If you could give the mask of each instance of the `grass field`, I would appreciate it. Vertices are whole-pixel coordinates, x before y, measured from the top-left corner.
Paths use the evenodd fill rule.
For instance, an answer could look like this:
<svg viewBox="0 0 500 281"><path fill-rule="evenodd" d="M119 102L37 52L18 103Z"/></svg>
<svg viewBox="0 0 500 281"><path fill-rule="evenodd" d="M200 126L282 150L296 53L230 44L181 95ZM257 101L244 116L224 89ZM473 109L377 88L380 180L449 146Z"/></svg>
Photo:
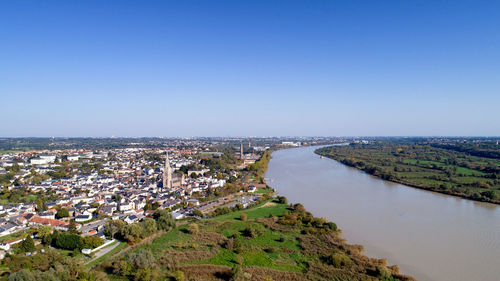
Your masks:
<svg viewBox="0 0 500 281"><path fill-rule="evenodd" d="M21 150L0 150L0 154L6 154L13 153L24 152Z"/></svg>

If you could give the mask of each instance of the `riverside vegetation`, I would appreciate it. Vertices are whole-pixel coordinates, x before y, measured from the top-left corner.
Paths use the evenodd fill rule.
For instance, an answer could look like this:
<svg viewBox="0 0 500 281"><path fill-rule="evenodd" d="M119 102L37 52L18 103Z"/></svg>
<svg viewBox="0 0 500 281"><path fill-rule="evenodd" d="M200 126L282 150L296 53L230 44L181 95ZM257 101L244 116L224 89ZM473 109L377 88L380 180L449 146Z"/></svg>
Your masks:
<svg viewBox="0 0 500 281"><path fill-rule="evenodd" d="M343 146L331 146L318 149L316 153L336 160L346 165L356 168L383 179L415 187L476 200L500 204L500 150L495 143L485 141L477 143L445 143L416 140L388 139L390 140L380 140L367 144L361 144L357 143Z"/></svg>
<svg viewBox="0 0 500 281"><path fill-rule="evenodd" d="M235 209L225 214L202 220L190 219L183 221L181 225L148 243L143 244L126 254L100 264L95 270L107 273L112 280L171 280L414 280L410 277L400 274L397 266L387 266L386 260L368 258L362 254L363 246L346 244L335 224L320 218L315 218L299 204L288 205L285 197L279 197L271 201L266 198L258 205L249 209Z"/></svg>

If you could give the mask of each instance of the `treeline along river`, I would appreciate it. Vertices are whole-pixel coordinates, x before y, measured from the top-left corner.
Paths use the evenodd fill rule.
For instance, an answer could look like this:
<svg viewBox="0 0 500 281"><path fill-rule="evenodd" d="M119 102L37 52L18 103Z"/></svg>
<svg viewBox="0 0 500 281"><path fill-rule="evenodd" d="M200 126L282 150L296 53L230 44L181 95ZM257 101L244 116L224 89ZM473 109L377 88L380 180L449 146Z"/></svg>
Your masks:
<svg viewBox="0 0 500 281"><path fill-rule="evenodd" d="M315 147L304 147L277 151L273 153L266 176L269 184L293 203L301 203L316 216L322 216L336 223L343 231L343 236L348 242L363 245L368 256L388 259L388 264L398 264L402 272L424 281L428 280L439 281L500 280L500 206L472 201L387 182L327 158L322 158L314 153Z"/></svg>

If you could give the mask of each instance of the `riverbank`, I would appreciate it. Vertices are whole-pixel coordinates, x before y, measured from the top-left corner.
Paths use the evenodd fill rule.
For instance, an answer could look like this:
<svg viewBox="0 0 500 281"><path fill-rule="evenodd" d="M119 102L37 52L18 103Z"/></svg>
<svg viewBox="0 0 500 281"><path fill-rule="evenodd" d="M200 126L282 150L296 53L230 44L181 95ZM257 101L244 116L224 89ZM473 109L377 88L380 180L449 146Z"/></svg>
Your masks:
<svg viewBox="0 0 500 281"><path fill-rule="evenodd" d="M500 204L500 193L497 179L500 175L495 172L489 173L483 172L488 169L483 163L487 163L483 158L473 157L473 164L463 164L464 161L460 162L462 166L447 163L456 163L456 158L465 159L465 156L455 152L450 156L451 153L438 148L430 147L431 151L429 152L421 148L416 149L405 147L406 151L401 148L387 145L356 145L339 147L332 146L316 149L316 154L335 160L343 164L360 170L384 180L417 188L476 201ZM434 158L428 157L431 152Z"/></svg>
<svg viewBox="0 0 500 281"><path fill-rule="evenodd" d="M383 180L328 158L322 158L313 152L317 147L276 151L272 156L266 176L270 185L280 194L287 197L290 203L302 203L307 210L318 216L337 223L343 232L342 236L350 243L363 245L367 256L381 258L387 258L390 264L398 264L402 272L412 276L420 281L461 281L478 280L491 281L496 280L500 271L496 266L500 249L500 206L493 204L473 201L405 186Z"/></svg>
<svg viewBox="0 0 500 281"><path fill-rule="evenodd" d="M278 197L270 201L266 201L256 206L246 209L233 211L229 213L204 220L188 219L183 224L149 243L145 244L121 258L100 265L96 270L113 273L114 277L121 278L139 274L135 272L121 272L122 267L134 262L138 255L148 257L150 265L154 264L151 270L151 276L182 276L190 280L347 280L415 280L400 273L398 266L388 266L386 260L370 258L363 255L363 247L359 245L349 245L341 236L341 231L337 229L335 224L320 218L315 218L300 204L289 205L284 197Z"/></svg>

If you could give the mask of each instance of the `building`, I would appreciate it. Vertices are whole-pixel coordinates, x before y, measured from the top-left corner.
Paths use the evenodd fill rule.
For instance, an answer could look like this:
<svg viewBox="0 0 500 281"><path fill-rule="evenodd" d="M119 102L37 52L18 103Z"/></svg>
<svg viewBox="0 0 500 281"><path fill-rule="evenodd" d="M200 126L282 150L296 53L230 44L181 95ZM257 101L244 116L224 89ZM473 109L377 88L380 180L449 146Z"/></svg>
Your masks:
<svg viewBox="0 0 500 281"><path fill-rule="evenodd" d="M163 189L168 188L166 189L171 189L172 187L172 167L171 169L169 158L167 153L165 161L165 165L163 175Z"/></svg>
<svg viewBox="0 0 500 281"><path fill-rule="evenodd" d="M56 156L52 155L42 155L37 158L34 158L30 160L30 164L35 165L42 165L46 164L53 163L55 162Z"/></svg>
<svg viewBox="0 0 500 281"><path fill-rule="evenodd" d="M240 144L240 160L243 160L244 156L243 145L242 141Z"/></svg>

